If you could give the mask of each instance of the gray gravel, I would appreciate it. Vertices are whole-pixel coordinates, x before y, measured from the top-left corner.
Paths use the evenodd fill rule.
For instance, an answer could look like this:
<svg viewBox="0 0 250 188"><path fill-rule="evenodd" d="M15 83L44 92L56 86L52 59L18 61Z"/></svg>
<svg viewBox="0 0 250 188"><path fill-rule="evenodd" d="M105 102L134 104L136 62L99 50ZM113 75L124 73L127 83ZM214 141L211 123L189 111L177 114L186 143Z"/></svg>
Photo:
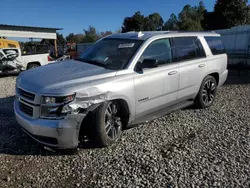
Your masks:
<svg viewBox="0 0 250 188"><path fill-rule="evenodd" d="M226 85L218 91L217 100L213 107L205 110L186 109L176 112L147 124L125 131L121 140L109 148L100 149L83 147L79 149L78 154L72 155L61 155L45 150L38 144L21 132L15 120L12 107L15 81L14 77L0 78L0 187L198 187L250 187L250 84L237 84L236 80L233 85ZM235 80L233 75L230 79Z"/></svg>

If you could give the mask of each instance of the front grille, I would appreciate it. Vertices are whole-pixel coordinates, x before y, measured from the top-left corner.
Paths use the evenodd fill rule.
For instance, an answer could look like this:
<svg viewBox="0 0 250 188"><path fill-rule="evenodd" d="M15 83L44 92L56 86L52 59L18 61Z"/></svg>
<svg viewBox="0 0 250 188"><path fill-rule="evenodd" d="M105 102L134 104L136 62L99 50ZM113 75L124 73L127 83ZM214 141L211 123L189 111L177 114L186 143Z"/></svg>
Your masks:
<svg viewBox="0 0 250 188"><path fill-rule="evenodd" d="M33 108L21 102L19 102L20 110L26 114L30 116L33 116Z"/></svg>
<svg viewBox="0 0 250 188"><path fill-rule="evenodd" d="M19 88L18 87L18 91L19 95L27 99L34 101L35 97L35 94L25 91Z"/></svg>

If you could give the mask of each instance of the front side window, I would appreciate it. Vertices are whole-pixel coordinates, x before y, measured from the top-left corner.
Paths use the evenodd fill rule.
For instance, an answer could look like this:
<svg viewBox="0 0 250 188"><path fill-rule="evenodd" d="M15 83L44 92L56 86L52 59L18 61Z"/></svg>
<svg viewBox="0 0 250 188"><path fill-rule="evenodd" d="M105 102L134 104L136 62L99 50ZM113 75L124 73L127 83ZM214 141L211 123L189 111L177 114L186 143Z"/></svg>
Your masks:
<svg viewBox="0 0 250 188"><path fill-rule="evenodd" d="M89 47L84 53L80 55L80 58L76 59L88 63L98 65L104 67L108 69L120 70L124 68L130 60L137 50L142 43L143 41L139 40L125 39L117 39L111 38L113 39L106 38Z"/></svg>
<svg viewBox="0 0 250 188"><path fill-rule="evenodd" d="M203 48L198 38L196 37L178 37L176 38L172 38L173 47L174 61L176 62L190 60L194 59L199 58L205 57L205 53Z"/></svg>
<svg viewBox="0 0 250 188"><path fill-rule="evenodd" d="M172 55L170 41L169 39L161 39L153 42L146 48L139 60L140 63L143 63L143 60L148 59L157 60L160 66L161 65L173 62L172 61Z"/></svg>
<svg viewBox="0 0 250 188"><path fill-rule="evenodd" d="M205 39L207 42L211 50L213 55L215 55L224 54L225 52L225 48L223 43L221 39L221 37L205 37Z"/></svg>

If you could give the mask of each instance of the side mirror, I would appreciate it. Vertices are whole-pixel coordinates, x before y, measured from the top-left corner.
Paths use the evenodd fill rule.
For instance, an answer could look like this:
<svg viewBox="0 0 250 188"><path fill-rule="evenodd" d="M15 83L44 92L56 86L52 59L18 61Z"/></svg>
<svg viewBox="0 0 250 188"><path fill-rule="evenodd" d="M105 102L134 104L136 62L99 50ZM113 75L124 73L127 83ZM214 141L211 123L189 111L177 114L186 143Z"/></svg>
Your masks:
<svg viewBox="0 0 250 188"><path fill-rule="evenodd" d="M142 63L141 62L141 66L142 70L144 68L155 68L159 66L158 60L152 59L144 59Z"/></svg>

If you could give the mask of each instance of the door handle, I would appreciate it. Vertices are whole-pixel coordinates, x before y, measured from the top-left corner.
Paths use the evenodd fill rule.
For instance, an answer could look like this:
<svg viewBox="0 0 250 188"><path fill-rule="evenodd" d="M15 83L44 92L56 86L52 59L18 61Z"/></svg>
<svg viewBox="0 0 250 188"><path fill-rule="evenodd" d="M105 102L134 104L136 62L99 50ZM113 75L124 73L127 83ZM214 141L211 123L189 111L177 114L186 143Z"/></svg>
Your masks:
<svg viewBox="0 0 250 188"><path fill-rule="evenodd" d="M201 64L197 66L200 68L205 67L205 64Z"/></svg>
<svg viewBox="0 0 250 188"><path fill-rule="evenodd" d="M171 71L173 72L169 72L168 75L171 75L169 76L177 74L177 71Z"/></svg>

